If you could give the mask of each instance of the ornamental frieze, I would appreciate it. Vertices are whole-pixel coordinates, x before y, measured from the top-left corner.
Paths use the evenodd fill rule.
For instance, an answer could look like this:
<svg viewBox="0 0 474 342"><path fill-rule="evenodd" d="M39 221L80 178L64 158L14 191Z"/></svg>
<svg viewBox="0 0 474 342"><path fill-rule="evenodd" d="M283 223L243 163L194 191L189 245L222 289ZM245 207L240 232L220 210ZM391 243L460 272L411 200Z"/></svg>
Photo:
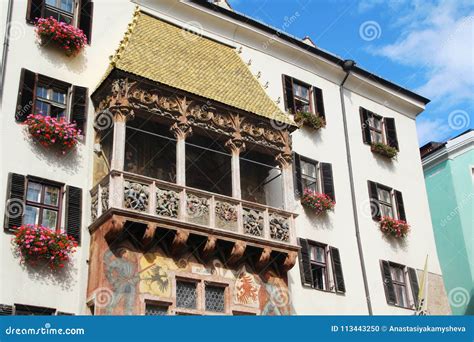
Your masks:
<svg viewBox="0 0 474 342"><path fill-rule="evenodd" d="M130 111L137 110L144 110L154 114L197 127L273 149L286 152L291 151L291 141L288 127L269 118L254 116L241 115L225 109L216 107L211 101L196 100L191 96L187 96L162 89L149 87L143 82L132 81L126 78L112 80L109 92L102 96L96 107L97 114L107 112L114 113L127 107Z"/></svg>

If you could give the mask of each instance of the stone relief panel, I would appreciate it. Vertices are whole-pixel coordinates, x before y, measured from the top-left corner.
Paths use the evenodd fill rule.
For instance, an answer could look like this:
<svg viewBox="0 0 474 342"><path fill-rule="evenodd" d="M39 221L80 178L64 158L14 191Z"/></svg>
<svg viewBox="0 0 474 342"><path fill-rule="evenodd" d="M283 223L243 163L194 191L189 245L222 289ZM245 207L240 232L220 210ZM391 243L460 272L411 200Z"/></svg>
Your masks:
<svg viewBox="0 0 474 342"><path fill-rule="evenodd" d="M247 208L243 208L243 219L244 233L250 235L261 237L263 236L264 222L263 212Z"/></svg>
<svg viewBox="0 0 474 342"><path fill-rule="evenodd" d="M179 206L179 194L173 190L169 190L157 189L156 198L156 209L155 211L157 215L169 217L174 218L178 218Z"/></svg>
<svg viewBox="0 0 474 342"><path fill-rule="evenodd" d="M199 224L205 225L209 225L209 199L205 197L201 197L193 194L187 193L187 199L186 204L187 202L186 211L187 221Z"/></svg>
<svg viewBox="0 0 474 342"><path fill-rule="evenodd" d="M149 198L149 189L147 185L142 184L130 181L124 181L124 207L127 209L131 209L143 212L145 212L148 210Z"/></svg>
<svg viewBox="0 0 474 342"><path fill-rule="evenodd" d="M216 227L218 228L235 231L237 230L237 217L238 213L237 210L237 206L226 202L216 201L215 208L215 216L216 214L215 221Z"/></svg>

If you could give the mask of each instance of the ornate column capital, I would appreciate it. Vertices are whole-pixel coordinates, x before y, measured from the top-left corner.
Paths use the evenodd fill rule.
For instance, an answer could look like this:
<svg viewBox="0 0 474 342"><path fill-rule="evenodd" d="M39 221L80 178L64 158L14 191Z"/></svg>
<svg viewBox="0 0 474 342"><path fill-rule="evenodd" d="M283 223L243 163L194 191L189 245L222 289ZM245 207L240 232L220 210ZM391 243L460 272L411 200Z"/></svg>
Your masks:
<svg viewBox="0 0 474 342"><path fill-rule="evenodd" d="M246 146L243 140L242 139L230 138L225 144L226 147L233 153L239 154L245 151L246 150Z"/></svg>
<svg viewBox="0 0 474 342"><path fill-rule="evenodd" d="M176 122L170 127L170 131L174 134L177 139L182 138L180 139L185 139L189 136L192 135L192 130L191 126L187 123L181 122Z"/></svg>
<svg viewBox="0 0 474 342"><path fill-rule="evenodd" d="M292 165L292 155L287 153L279 153L275 158L275 160L279 163L282 168L286 168Z"/></svg>
<svg viewBox="0 0 474 342"><path fill-rule="evenodd" d="M135 115L133 109L127 106L112 106L98 112L97 113L94 120L94 128L98 131L103 131L108 129L112 127L116 123L125 123L134 119Z"/></svg>

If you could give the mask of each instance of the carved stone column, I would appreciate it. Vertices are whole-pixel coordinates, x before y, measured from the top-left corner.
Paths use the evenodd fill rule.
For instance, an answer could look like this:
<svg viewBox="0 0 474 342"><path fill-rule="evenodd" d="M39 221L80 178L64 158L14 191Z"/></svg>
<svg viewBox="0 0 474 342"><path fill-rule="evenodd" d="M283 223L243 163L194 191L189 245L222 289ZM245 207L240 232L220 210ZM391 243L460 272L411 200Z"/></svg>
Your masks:
<svg viewBox="0 0 474 342"><path fill-rule="evenodd" d="M282 174L283 208L290 211L294 208L293 183L292 154L282 153L276 156L276 160L280 165Z"/></svg>
<svg viewBox="0 0 474 342"><path fill-rule="evenodd" d="M177 122L172 125L170 129L175 136L177 140L176 147L176 183L179 185L186 186L186 168L185 161L186 163L185 148L185 142L186 138L192 134L192 130L189 124L180 122Z"/></svg>
<svg viewBox="0 0 474 342"><path fill-rule="evenodd" d="M240 161L239 157L241 152L245 151L245 143L240 139L231 139L226 142L225 146L231 151L232 159L231 158L232 181L232 197L239 199L241 199L241 194L240 171Z"/></svg>
<svg viewBox="0 0 474 342"><path fill-rule="evenodd" d="M116 170L123 171L124 167L125 155L126 129L126 122L134 118L133 110L127 107L111 107L108 111L112 114L113 126L113 145L111 165L111 169Z"/></svg>

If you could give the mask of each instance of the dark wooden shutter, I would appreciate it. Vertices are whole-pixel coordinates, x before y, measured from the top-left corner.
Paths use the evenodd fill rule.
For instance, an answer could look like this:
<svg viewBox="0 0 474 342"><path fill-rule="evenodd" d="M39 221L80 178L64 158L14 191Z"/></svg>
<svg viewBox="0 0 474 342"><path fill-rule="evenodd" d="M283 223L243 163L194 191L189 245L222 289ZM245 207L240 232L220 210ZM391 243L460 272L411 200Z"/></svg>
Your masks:
<svg viewBox="0 0 474 342"><path fill-rule="evenodd" d="M302 182L301 175L301 164L300 155L297 153L293 152L293 175L294 187L295 195L298 197L302 196L303 192Z"/></svg>
<svg viewBox="0 0 474 342"><path fill-rule="evenodd" d="M361 107L360 108L361 128L362 130L363 142L367 144L371 144L371 139L370 128L368 118L369 120L369 115L367 110Z"/></svg>
<svg viewBox="0 0 474 342"><path fill-rule="evenodd" d="M21 71L20 82L17 100L17 104L15 116L15 120L18 122L22 122L26 120L27 116L33 112L34 99L35 87L37 78L37 74L29 70L22 68Z"/></svg>
<svg viewBox="0 0 474 342"><path fill-rule="evenodd" d="M81 237L82 219L82 189L75 187L71 186L67 186L66 191L66 233L69 235L74 237L79 244Z"/></svg>
<svg viewBox="0 0 474 342"><path fill-rule="evenodd" d="M26 17L26 21L30 23L35 23L36 19L42 17L42 12L44 1L45 0L28 0L27 10Z"/></svg>
<svg viewBox="0 0 474 342"><path fill-rule="evenodd" d="M320 163L322 180L323 193L324 193L330 197L334 202L335 200L335 193L334 186L332 169L332 165L329 163Z"/></svg>
<svg viewBox="0 0 474 342"><path fill-rule="evenodd" d="M334 247L329 248L330 252L332 261L333 272L336 292L345 293L346 291L344 279L343 275L342 266L339 250L338 249Z"/></svg>
<svg viewBox="0 0 474 342"><path fill-rule="evenodd" d="M418 301L419 287L417 278L417 274L416 270L412 268L408 268L408 273L412 291L415 308L418 306Z"/></svg>
<svg viewBox="0 0 474 342"><path fill-rule="evenodd" d="M83 31L86 36L88 40L89 45L91 41L92 26L93 10L93 2L90 0L81 0L79 10L79 28Z"/></svg>
<svg viewBox="0 0 474 342"><path fill-rule="evenodd" d="M381 260L380 265L381 263L381 268L384 286L386 298L388 304L395 304L396 302L396 297L392 280L390 271L390 267L389 262Z"/></svg>
<svg viewBox="0 0 474 342"><path fill-rule="evenodd" d="M298 240L301 247L299 254L299 258L300 272L303 285L313 287L313 280L311 267L310 256L310 249L308 241L304 239L299 238Z"/></svg>
<svg viewBox="0 0 474 342"><path fill-rule="evenodd" d="M372 218L375 220L380 220L381 216L381 212L378 197L377 187L377 183L371 182L373 181L368 181L368 185L370 201L370 207Z"/></svg>
<svg viewBox="0 0 474 342"><path fill-rule="evenodd" d="M13 306L10 305L0 304L0 316L12 315L13 313Z"/></svg>
<svg viewBox="0 0 474 342"><path fill-rule="evenodd" d="M7 190L7 197L5 209L4 228L7 231L11 232L16 230L16 228L21 226L23 221L24 210L25 204L25 189L26 177L22 175L14 173L9 173L8 177Z"/></svg>
<svg viewBox="0 0 474 342"><path fill-rule="evenodd" d="M282 75L283 81L284 97L285 109L289 112L293 114L295 114L295 106L294 99L293 86L293 82L292 78L286 75Z"/></svg>
<svg viewBox="0 0 474 342"><path fill-rule="evenodd" d="M395 124L395 120L392 118L384 118L386 133L387 141L388 145L395 148L399 151L399 148L396 130Z"/></svg>
<svg viewBox="0 0 474 342"><path fill-rule="evenodd" d="M313 87L314 98L315 108L315 113L320 116L324 118L325 118L325 112L323 100L323 94L321 89L316 87Z"/></svg>
<svg viewBox="0 0 474 342"><path fill-rule="evenodd" d="M74 316L74 314L73 313L69 313L60 311L57 311L56 314L58 316Z"/></svg>
<svg viewBox="0 0 474 342"><path fill-rule="evenodd" d="M83 87L73 86L72 91L72 106L71 121L76 122L77 128L81 130L82 133L85 137L85 129L86 125L85 125L87 117L88 101L88 89Z"/></svg>
<svg viewBox="0 0 474 342"><path fill-rule="evenodd" d="M397 209L398 214L398 218L401 220L406 221L406 217L403 200L402 195L403 194L399 191L395 190L394 192Z"/></svg>

